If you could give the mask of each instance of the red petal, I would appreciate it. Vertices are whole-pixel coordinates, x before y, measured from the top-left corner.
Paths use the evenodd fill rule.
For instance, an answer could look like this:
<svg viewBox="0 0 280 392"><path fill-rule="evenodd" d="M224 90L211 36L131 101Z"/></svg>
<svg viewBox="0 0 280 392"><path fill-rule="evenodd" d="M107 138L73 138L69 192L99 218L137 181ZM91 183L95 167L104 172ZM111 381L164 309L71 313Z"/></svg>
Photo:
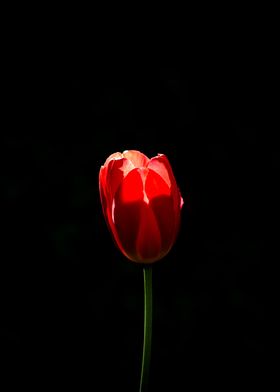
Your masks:
<svg viewBox="0 0 280 392"><path fill-rule="evenodd" d="M111 200L112 201L117 190L122 183L124 179L124 178L130 171L134 169L133 165L131 163L128 159L124 158L121 158L116 160L112 160L108 163L107 170L106 183L108 192L108 196Z"/></svg>
<svg viewBox="0 0 280 392"><path fill-rule="evenodd" d="M106 160L104 164L104 166L107 166L111 160L117 160L123 158L123 157L122 153L118 152L111 154Z"/></svg>
<svg viewBox="0 0 280 392"><path fill-rule="evenodd" d="M174 202L172 197L163 195L155 198L151 200L149 206L153 213L157 222L158 228L160 233L161 243L161 253L165 254L169 251L173 244L175 240L178 230L178 218L177 213L174 209Z"/></svg>
<svg viewBox="0 0 280 392"><path fill-rule="evenodd" d="M146 179L145 185L145 189L147 197L148 197L149 201L154 198L156 197L165 195L170 196L171 192L171 191L170 187L162 176L153 170L151 168L148 172Z"/></svg>
<svg viewBox="0 0 280 392"><path fill-rule="evenodd" d="M180 210L183 205L183 198L182 198L174 176L172 168L166 156L160 153L157 157L152 158L148 166L148 168L158 173L166 182L170 184L170 189L173 207L172 211L171 205L171 201L165 200L153 200L152 205L155 214L159 222L159 225L162 236L162 240L164 244L168 243L168 235L171 239L171 231L173 234L173 238L171 241L171 246L173 242L174 242L178 232L180 224ZM170 219L170 227L168 230L168 223L168 219ZM172 215L174 219L171 219Z"/></svg>
<svg viewBox="0 0 280 392"><path fill-rule="evenodd" d="M143 182L142 175L139 169L135 168L123 179L118 197L120 198L122 203L129 203L137 201L142 201L144 198Z"/></svg>
<svg viewBox="0 0 280 392"><path fill-rule="evenodd" d="M107 203L106 184L106 178L107 170L103 165L100 169L99 174L99 190L101 201L103 212L106 219L106 215L105 212L107 207Z"/></svg>
<svg viewBox="0 0 280 392"><path fill-rule="evenodd" d="M136 150L128 150L123 152L123 156L131 161L134 166L135 167L137 168L146 167L150 161L148 157L142 153Z"/></svg>
<svg viewBox="0 0 280 392"><path fill-rule="evenodd" d="M137 239L136 249L139 256L139 261L146 262L152 262L158 259L161 253L161 241L159 229L153 212L151 208L146 203L142 203L142 206L140 216L140 225L138 234Z"/></svg>
<svg viewBox="0 0 280 392"><path fill-rule="evenodd" d="M112 212L114 194L122 183L126 169L133 167L131 163L126 159L120 157L120 153L115 153L110 156L106 161L106 165L102 166L99 173L99 187L102 207L105 219L106 222L112 234L116 244L120 249L122 248L113 220Z"/></svg>
<svg viewBox="0 0 280 392"><path fill-rule="evenodd" d="M122 182L123 180L124 174L122 170L123 164L123 158L115 160L113 160L109 161L107 168L106 184L108 193L108 196L112 202L115 193Z"/></svg>
<svg viewBox="0 0 280 392"><path fill-rule="evenodd" d="M161 251L164 253L168 252L172 245L175 239L177 231L177 226L179 222L178 217L179 209L175 207L174 198L177 198L177 187L170 187L164 179L164 177L169 176L165 167L162 162L154 161L152 167L160 170L160 174L159 174L150 168L146 179L145 188L147 196L149 200L149 205L155 216L159 229L161 240ZM175 189L175 195L173 194Z"/></svg>
<svg viewBox="0 0 280 392"><path fill-rule="evenodd" d="M177 211L178 205L180 209L183 205L183 198L182 198L175 178L173 172L172 168L167 157L163 154L157 154L159 155L151 159L149 164L148 167L152 169L164 178L168 178L170 183L171 191L174 197L174 207Z"/></svg>
<svg viewBox="0 0 280 392"><path fill-rule="evenodd" d="M153 170L155 172L164 180L167 185L167 186L171 187L171 179L174 180L172 179L174 178L170 178L169 170L167 169L165 160L162 159L163 155L159 156L158 154L158 156L151 159L148 165L148 168ZM171 177L173 176L172 171L170 166L171 174L172 175Z"/></svg>
<svg viewBox="0 0 280 392"><path fill-rule="evenodd" d="M115 195L113 206L113 224L121 245L119 245L121 251L128 257L134 260L137 258L136 242L140 224L140 214L143 202L143 183L141 175L137 169L134 169L125 177L121 185Z"/></svg>

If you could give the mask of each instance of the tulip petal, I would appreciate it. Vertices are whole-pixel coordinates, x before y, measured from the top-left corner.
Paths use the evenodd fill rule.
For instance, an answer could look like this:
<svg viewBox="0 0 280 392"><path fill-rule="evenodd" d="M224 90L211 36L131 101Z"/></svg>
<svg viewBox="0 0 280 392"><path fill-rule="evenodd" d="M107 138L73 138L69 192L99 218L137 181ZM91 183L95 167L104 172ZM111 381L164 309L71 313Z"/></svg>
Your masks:
<svg viewBox="0 0 280 392"><path fill-rule="evenodd" d="M148 199L150 200L156 197L164 195L170 196L171 192L170 186L168 184L162 176L153 170L151 168L148 172L145 183L145 191Z"/></svg>
<svg viewBox="0 0 280 392"><path fill-rule="evenodd" d="M129 172L129 174L123 179L120 190L119 198L121 198L122 203L129 203L137 201L142 201L144 198L143 180L141 171L136 168Z"/></svg>
<svg viewBox="0 0 280 392"><path fill-rule="evenodd" d="M120 248L121 245L112 219L112 202L108 196L106 180L107 174L107 167L102 165L99 174L99 186L101 202L103 212L106 224L111 232L113 238L116 244L116 246Z"/></svg>
<svg viewBox="0 0 280 392"><path fill-rule="evenodd" d="M182 208L183 204L183 198L182 198L174 176L172 168L167 157L163 154L158 154L157 156L151 159L148 168L153 170L159 174L163 178L170 184L171 190L172 195L173 193L174 199L174 207L175 209L180 208Z"/></svg>
<svg viewBox="0 0 280 392"><path fill-rule="evenodd" d="M112 201L117 190L122 183L125 177L134 167L129 160L124 158L119 158L121 159L113 160L109 161L107 168L106 185L107 183L108 196L110 199Z"/></svg>
<svg viewBox="0 0 280 392"><path fill-rule="evenodd" d="M106 184L107 188L108 196L110 200L110 202L112 202L114 195L119 187L123 180L124 175L122 170L123 164L123 158L119 158L121 159L113 160L109 161L107 168Z"/></svg>
<svg viewBox="0 0 280 392"><path fill-rule="evenodd" d="M146 167L150 161L148 157L142 153L136 150L127 150L123 152L123 156L131 161L131 162L134 166L136 168Z"/></svg>
<svg viewBox="0 0 280 392"><path fill-rule="evenodd" d="M116 193L114 200L113 221L121 246L120 248L127 257L134 261L143 262L152 261L157 258L160 253L161 247L161 243L160 234L154 214L150 207L144 201L143 176L141 170L134 168L126 177Z"/></svg>
<svg viewBox="0 0 280 392"><path fill-rule="evenodd" d="M137 234L139 229L140 219L140 215L141 205L144 203L141 201L130 203L122 203L116 201L114 211L114 226L115 236L118 240L118 245L120 250L129 258L134 261L138 259L136 247Z"/></svg>
<svg viewBox="0 0 280 392"><path fill-rule="evenodd" d="M147 176L145 185L145 189L147 196L149 200L149 205L153 212L156 219L160 234L161 240L162 251L165 252L170 248L173 242L175 236L176 226L177 221L176 218L176 211L174 208L174 196L171 192L171 189L162 177L157 173L150 169Z"/></svg>
<svg viewBox="0 0 280 392"><path fill-rule="evenodd" d="M174 209L174 205L173 198L170 196L162 195L151 200L149 205L154 215L157 222L158 228L160 233L161 243L161 251L164 255L168 252L173 244L177 234L178 228L178 220L177 213Z"/></svg>
<svg viewBox="0 0 280 392"><path fill-rule="evenodd" d="M123 157L122 153L118 152L111 154L106 160L104 164L104 166L107 166L111 160L115 160L122 159Z"/></svg>
<svg viewBox="0 0 280 392"><path fill-rule="evenodd" d="M170 186L170 192L172 200L172 204L171 201L163 200L153 200L152 206L155 214L159 222L159 225L162 237L162 243L168 243L167 238L169 238L168 230L173 232L173 237L171 241L171 246L175 239L179 230L180 222L180 210L183 205L183 198L182 198L174 176L173 171L169 162L168 158L163 154L158 154L157 156L151 159L148 168L158 173ZM168 229L166 221L170 218L170 228ZM164 208L163 204L168 204ZM171 208L172 205L173 203L173 208ZM160 207L161 203L163 205Z"/></svg>
<svg viewBox="0 0 280 392"><path fill-rule="evenodd" d="M148 168L151 169L159 175L166 183L170 188L171 186L171 181L168 169L167 169L165 161L162 158L162 156L158 156L151 159L148 165Z"/></svg>
<svg viewBox="0 0 280 392"><path fill-rule="evenodd" d="M112 212L113 225L121 244L120 249L130 258L137 258L136 251L136 242L139 229L141 206L143 203L143 183L141 175L137 169L133 169L124 179L123 182L117 191L114 198L114 208Z"/></svg>
<svg viewBox="0 0 280 392"><path fill-rule="evenodd" d="M103 212L106 219L106 213L105 213L107 206L107 202L106 197L107 199L106 190L106 178L107 170L105 166L101 166L99 173L99 190Z"/></svg>
<svg viewBox="0 0 280 392"><path fill-rule="evenodd" d="M154 214L151 208L146 203L142 203L140 215L140 225L136 245L137 253L140 257L139 256L139 260L145 262L150 262L154 261L158 259L161 253L161 240L160 233L156 219Z"/></svg>

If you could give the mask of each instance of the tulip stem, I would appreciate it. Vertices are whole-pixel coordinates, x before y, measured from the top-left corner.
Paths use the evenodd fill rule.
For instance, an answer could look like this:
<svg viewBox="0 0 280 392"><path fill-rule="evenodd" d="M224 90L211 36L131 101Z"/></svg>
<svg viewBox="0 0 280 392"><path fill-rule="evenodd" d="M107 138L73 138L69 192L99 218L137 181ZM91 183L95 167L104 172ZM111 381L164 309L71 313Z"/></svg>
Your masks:
<svg viewBox="0 0 280 392"><path fill-rule="evenodd" d="M146 266L143 268L144 286L144 327L143 348L142 363L141 374L140 387L139 392L147 391L151 354L152 330L152 266Z"/></svg>

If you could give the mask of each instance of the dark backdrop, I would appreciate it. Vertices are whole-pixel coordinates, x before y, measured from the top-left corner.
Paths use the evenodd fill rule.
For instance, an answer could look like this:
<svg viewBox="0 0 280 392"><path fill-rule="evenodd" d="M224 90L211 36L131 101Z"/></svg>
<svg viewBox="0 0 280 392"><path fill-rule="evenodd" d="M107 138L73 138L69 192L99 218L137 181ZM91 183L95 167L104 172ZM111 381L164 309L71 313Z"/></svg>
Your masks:
<svg viewBox="0 0 280 392"><path fill-rule="evenodd" d="M98 171L109 154L127 149L138 149L150 157L162 152L167 155L173 167L184 201L181 230L177 241L169 255L154 266L154 314L151 377L151 390L183 391L203 387L227 390L233 385L256 385L267 380L269 367L267 326L269 322L267 291L271 284L272 235L268 221L273 213L274 168L276 164L276 151L266 110L268 74L260 65L259 38L250 34L236 42L234 30L229 36L204 34L199 41L184 40L169 43L167 57L158 57L156 41L145 48L140 39L121 52L118 40L111 34L109 46L103 45L96 33L62 35L50 41L47 33L28 46L19 33L14 50L16 60L11 62L6 99L9 120L5 126L3 193L3 245L1 261L1 352L11 381L41 389L44 385L81 390L110 390L137 391L140 375L143 323L143 281L141 268L127 261L115 247L103 219L98 190ZM165 41L160 48L165 53Z"/></svg>

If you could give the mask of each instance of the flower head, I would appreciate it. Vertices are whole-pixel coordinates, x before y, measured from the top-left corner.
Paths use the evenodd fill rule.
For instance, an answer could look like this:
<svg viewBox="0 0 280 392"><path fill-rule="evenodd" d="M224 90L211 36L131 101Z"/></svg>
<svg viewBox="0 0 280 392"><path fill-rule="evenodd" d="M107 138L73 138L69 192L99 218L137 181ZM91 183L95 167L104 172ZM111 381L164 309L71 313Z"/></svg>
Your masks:
<svg viewBox="0 0 280 392"><path fill-rule="evenodd" d="M105 218L117 246L126 257L132 261L140 263L152 263L164 257L171 249L176 239L180 224L180 213L183 203L170 163L164 154L160 154L150 159L141 152L134 150L127 150L122 153L117 152L109 156L99 171L99 187L102 207Z"/></svg>

